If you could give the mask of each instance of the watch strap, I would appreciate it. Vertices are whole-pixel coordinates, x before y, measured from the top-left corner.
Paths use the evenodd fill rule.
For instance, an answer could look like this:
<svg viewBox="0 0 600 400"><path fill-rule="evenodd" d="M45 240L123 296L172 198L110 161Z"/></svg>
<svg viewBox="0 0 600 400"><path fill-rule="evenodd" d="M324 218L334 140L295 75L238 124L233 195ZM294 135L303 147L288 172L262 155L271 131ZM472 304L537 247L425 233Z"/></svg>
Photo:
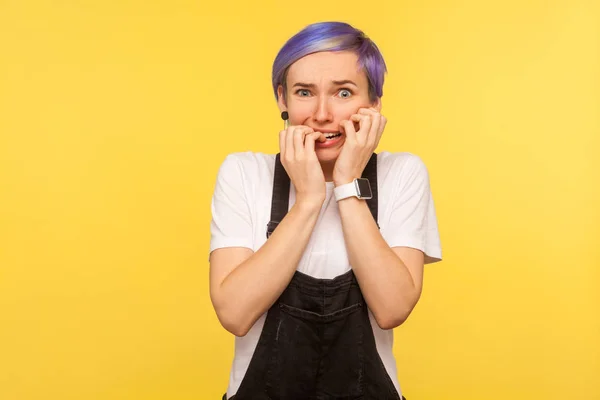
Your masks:
<svg viewBox="0 0 600 400"><path fill-rule="evenodd" d="M357 198L359 194L355 179L352 182L338 186L334 188L334 194L336 201L339 201L346 198L355 196Z"/></svg>

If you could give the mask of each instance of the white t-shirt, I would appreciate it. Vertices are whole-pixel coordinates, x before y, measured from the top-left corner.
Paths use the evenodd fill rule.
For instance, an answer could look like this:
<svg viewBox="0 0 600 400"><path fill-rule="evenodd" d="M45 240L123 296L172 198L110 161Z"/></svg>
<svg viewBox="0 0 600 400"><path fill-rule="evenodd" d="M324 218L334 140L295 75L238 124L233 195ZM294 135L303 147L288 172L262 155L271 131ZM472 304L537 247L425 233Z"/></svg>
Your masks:
<svg viewBox="0 0 600 400"><path fill-rule="evenodd" d="M226 247L246 247L256 252L266 241L266 228L270 219L275 155L248 152L231 154L227 156L220 168L212 201L212 211L210 251ZM427 168L419 157L410 153L398 153L380 152L377 157L378 185L378 219L381 234L390 247L403 246L422 250L425 254L425 264L441 260L441 249L434 204L431 194ZM346 251L338 205L333 196L333 182L326 182L326 197L317 222L297 270L314 278L330 279L343 274L351 269ZM227 391L228 398L236 393L247 370L265 322L266 312L256 322L244 337L235 337L235 353ZM393 330L381 330L370 311L369 315L378 352L388 373L400 395L401 393L393 350ZM295 188L291 183L289 208L295 203Z"/></svg>

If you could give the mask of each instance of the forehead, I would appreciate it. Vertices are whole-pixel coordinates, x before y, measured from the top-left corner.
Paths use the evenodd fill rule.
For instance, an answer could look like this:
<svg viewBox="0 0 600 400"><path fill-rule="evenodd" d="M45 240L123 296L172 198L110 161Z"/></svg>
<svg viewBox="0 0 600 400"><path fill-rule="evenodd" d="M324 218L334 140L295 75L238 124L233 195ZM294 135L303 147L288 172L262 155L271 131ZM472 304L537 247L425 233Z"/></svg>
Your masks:
<svg viewBox="0 0 600 400"><path fill-rule="evenodd" d="M347 79L352 80L359 85L366 84L367 80L365 73L359 69L357 56L354 52L348 51L342 51L338 52L319 52L308 55L300 59L290 66L288 73L287 80L288 84L292 85L297 82L310 83L326 83L335 80L342 80Z"/></svg>

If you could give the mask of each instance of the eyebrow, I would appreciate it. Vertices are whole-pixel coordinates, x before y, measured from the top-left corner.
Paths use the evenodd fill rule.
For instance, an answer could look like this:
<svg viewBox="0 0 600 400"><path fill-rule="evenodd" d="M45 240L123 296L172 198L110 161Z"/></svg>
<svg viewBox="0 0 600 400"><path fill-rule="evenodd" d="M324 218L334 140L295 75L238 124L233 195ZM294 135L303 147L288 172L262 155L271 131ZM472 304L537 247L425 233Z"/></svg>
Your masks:
<svg viewBox="0 0 600 400"><path fill-rule="evenodd" d="M358 87L358 85L351 80L335 80L331 82L335 85L341 85L350 84L356 86L354 87ZM294 87L315 88L316 86L315 84L311 84L300 82L296 83L291 87Z"/></svg>

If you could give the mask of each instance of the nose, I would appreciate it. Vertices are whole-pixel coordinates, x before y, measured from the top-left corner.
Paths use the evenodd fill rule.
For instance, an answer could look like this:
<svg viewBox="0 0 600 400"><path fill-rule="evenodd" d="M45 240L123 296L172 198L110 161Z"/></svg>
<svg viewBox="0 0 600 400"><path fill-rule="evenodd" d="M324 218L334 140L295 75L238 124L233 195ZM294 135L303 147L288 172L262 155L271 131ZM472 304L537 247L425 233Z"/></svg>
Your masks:
<svg viewBox="0 0 600 400"><path fill-rule="evenodd" d="M321 96L318 101L316 107L313 117L314 121L320 124L332 122L333 118L327 96Z"/></svg>

